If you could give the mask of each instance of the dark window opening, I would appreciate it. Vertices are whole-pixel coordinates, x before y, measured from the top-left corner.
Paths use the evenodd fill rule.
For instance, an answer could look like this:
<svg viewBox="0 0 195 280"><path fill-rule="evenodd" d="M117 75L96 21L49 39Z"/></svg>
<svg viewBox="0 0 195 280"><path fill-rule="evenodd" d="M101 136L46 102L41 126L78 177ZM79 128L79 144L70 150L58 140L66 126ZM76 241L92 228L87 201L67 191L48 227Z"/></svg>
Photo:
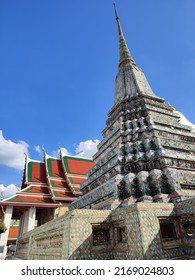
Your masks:
<svg viewBox="0 0 195 280"><path fill-rule="evenodd" d="M169 222L165 223L166 222L161 222L160 224L160 228L161 236L164 241L169 241L178 239L177 238L176 232L175 230L175 226L173 222Z"/></svg>
<svg viewBox="0 0 195 280"><path fill-rule="evenodd" d="M125 228L124 227L122 228L117 228L117 243L123 243L127 242L127 237Z"/></svg>
<svg viewBox="0 0 195 280"><path fill-rule="evenodd" d="M185 232L187 237L190 238L195 238L195 223L191 223L193 222L189 223L185 223L184 226Z"/></svg>
<svg viewBox="0 0 195 280"><path fill-rule="evenodd" d="M93 245L95 246L109 244L110 242L110 233L109 229L105 229L101 228L99 229L93 229Z"/></svg>

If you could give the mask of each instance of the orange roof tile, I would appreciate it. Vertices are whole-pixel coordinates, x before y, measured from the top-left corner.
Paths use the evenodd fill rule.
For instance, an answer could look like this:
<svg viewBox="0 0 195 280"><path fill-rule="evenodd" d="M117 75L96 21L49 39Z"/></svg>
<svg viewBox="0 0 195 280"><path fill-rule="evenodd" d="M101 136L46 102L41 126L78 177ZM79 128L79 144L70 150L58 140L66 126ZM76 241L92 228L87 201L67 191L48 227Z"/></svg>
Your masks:
<svg viewBox="0 0 195 280"><path fill-rule="evenodd" d="M68 156L63 156L63 162L65 170L67 174L75 174L86 175L88 172L95 164L92 160L88 159L74 157Z"/></svg>
<svg viewBox="0 0 195 280"><path fill-rule="evenodd" d="M60 160L58 159L51 158L47 158L46 162L47 166L48 175L52 177L59 177L64 178L64 172L63 174L62 164Z"/></svg>
<svg viewBox="0 0 195 280"><path fill-rule="evenodd" d="M71 176L73 177L68 176L68 178L70 182L70 183L75 184L81 184L85 182L86 180L86 178L75 177Z"/></svg>
<svg viewBox="0 0 195 280"><path fill-rule="evenodd" d="M26 182L45 183L46 183L46 176L45 167L44 163L39 162L35 162L31 161L27 163L27 168L26 172L27 174L26 178Z"/></svg>
<svg viewBox="0 0 195 280"><path fill-rule="evenodd" d="M37 196L21 195L17 195L12 199L10 199L10 202L24 202L29 203L27 202L34 203L52 203L52 200L50 196Z"/></svg>
<svg viewBox="0 0 195 280"><path fill-rule="evenodd" d="M23 192L27 193L42 194L40 193L45 194L49 194L48 188L47 186L37 185L36 186L32 185L32 187L30 184L30 186L22 190Z"/></svg>
<svg viewBox="0 0 195 280"><path fill-rule="evenodd" d="M51 187L58 188L56 187L64 188L68 187L67 182L66 181L58 180L49 180L49 184Z"/></svg>

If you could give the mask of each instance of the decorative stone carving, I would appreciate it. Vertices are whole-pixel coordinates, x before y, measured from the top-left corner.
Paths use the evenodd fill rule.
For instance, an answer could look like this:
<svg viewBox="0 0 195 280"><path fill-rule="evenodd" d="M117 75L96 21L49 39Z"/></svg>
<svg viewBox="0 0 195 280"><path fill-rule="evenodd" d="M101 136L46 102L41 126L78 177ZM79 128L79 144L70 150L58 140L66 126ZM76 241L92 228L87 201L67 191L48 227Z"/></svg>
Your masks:
<svg viewBox="0 0 195 280"><path fill-rule="evenodd" d="M139 172L136 176L136 180L137 178L138 186L137 185L138 192L137 190L138 197L143 197L141 196L149 195L148 184L147 182L148 172L144 171Z"/></svg>
<svg viewBox="0 0 195 280"><path fill-rule="evenodd" d="M150 193L152 197L157 196L155 197L160 196L161 196L161 192L162 182L161 178L162 174L161 170L155 169L154 169L150 171L149 174L148 180L149 184Z"/></svg>
<svg viewBox="0 0 195 280"><path fill-rule="evenodd" d="M37 238L36 240L35 247L45 249L49 248L53 248L62 246L63 242L62 238L62 234L57 234L55 235L51 234L53 235L46 237L45 236Z"/></svg>
<svg viewBox="0 0 195 280"><path fill-rule="evenodd" d="M177 192L178 189L179 191L179 183L177 173L172 170L168 169L169 168L164 168L162 172L162 184L163 182L162 188L164 193L172 194Z"/></svg>

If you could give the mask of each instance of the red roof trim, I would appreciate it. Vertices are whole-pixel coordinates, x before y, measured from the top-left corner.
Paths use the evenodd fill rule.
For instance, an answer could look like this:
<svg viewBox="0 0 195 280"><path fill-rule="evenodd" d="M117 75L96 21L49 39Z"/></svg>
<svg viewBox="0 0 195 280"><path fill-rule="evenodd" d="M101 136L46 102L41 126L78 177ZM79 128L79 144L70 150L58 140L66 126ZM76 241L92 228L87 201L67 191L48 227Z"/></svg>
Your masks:
<svg viewBox="0 0 195 280"><path fill-rule="evenodd" d="M52 200L55 201L65 201L72 202L76 200L77 198L78 197L73 198L65 197L53 197Z"/></svg>
<svg viewBox="0 0 195 280"><path fill-rule="evenodd" d="M59 181L66 182L66 179L61 177L55 177L47 176L49 180L56 181L58 181L61 182Z"/></svg>
<svg viewBox="0 0 195 280"><path fill-rule="evenodd" d="M40 194L42 193L38 194L39 193L35 194L37 193L19 193L18 196L25 197L23 196L31 197L36 198L34 197L38 197L45 198L43 197L47 198L49 198L52 197L48 194Z"/></svg>
<svg viewBox="0 0 195 280"><path fill-rule="evenodd" d="M70 192L72 191L68 188L59 188L51 187L50 189L58 192L62 192L66 191Z"/></svg>
<svg viewBox="0 0 195 280"><path fill-rule="evenodd" d="M48 184L47 183L35 182L32 181L30 182L31 181L27 182L26 180L25 185L28 185L22 189L22 190L30 185L39 186L47 186Z"/></svg>
<svg viewBox="0 0 195 280"><path fill-rule="evenodd" d="M88 179L87 175L78 174L72 173L67 173L66 171L66 175L69 177L73 177L77 178L75 177L82 178L86 178L86 181Z"/></svg>
<svg viewBox="0 0 195 280"><path fill-rule="evenodd" d="M23 202L25 203L19 202L1 202L1 205L8 206L23 206L21 207L25 206L29 207L36 206L41 206L41 208L46 208L48 207L53 208L57 208L62 206L61 204L57 204L56 206L56 204L48 203L29 203Z"/></svg>

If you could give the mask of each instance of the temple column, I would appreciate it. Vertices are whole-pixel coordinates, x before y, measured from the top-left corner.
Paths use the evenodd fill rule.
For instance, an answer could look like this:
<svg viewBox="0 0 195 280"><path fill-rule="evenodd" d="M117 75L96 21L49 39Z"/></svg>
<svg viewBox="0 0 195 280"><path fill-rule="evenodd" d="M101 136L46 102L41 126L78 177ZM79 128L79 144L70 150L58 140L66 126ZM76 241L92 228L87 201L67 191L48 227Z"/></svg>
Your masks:
<svg viewBox="0 0 195 280"><path fill-rule="evenodd" d="M24 222L24 212L21 216L19 224L19 230L18 237L19 237L23 234Z"/></svg>
<svg viewBox="0 0 195 280"><path fill-rule="evenodd" d="M37 207L31 207L29 210L24 213L24 224L22 232L23 235L26 232L30 231L30 230L34 229L35 225L36 208Z"/></svg>
<svg viewBox="0 0 195 280"><path fill-rule="evenodd" d="M27 233L28 219L28 214L29 210L28 210L24 212L24 219L23 217L24 220L22 229L22 233L23 235L26 231Z"/></svg>
<svg viewBox="0 0 195 280"><path fill-rule="evenodd" d="M7 251L7 243L9 232L10 225L12 216L13 208L13 206L9 206L6 208L5 215L4 223L7 228L6 232L1 234L0 235L0 259L4 259L6 257Z"/></svg>

